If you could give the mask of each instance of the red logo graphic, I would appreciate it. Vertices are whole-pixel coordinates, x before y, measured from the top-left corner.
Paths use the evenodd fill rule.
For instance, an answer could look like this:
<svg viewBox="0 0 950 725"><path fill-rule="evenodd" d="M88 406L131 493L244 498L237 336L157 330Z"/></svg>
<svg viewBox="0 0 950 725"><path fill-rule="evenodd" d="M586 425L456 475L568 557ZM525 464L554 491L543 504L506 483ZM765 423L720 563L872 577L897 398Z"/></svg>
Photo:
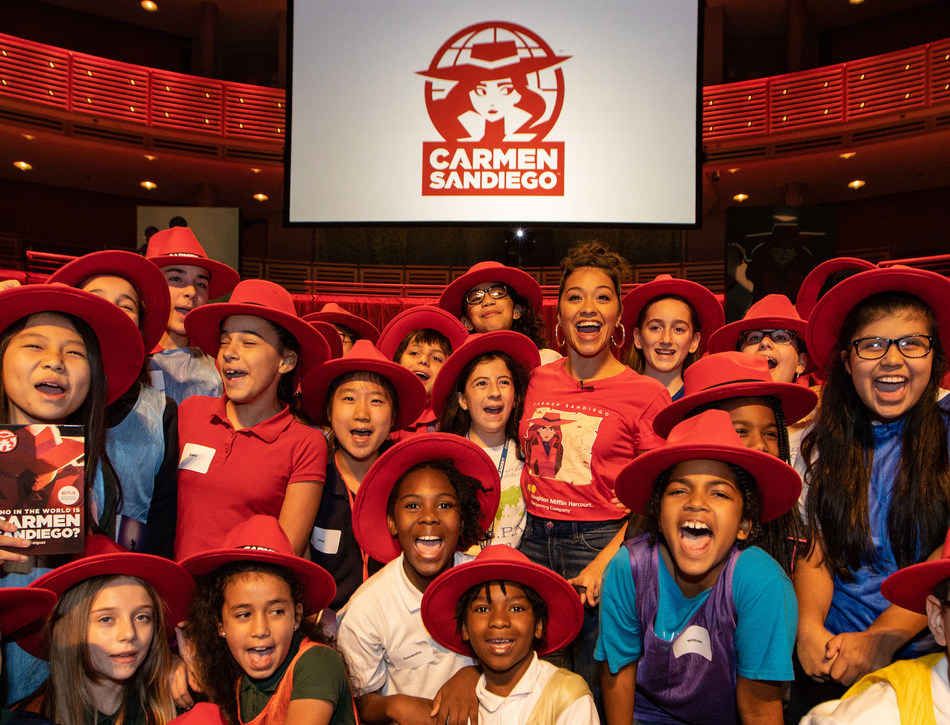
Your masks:
<svg viewBox="0 0 950 725"><path fill-rule="evenodd" d="M441 46L426 70L417 72L425 78L426 109L443 142L423 142L422 195L525 195L564 196L564 143L543 141L558 119L564 100L564 78L560 66L572 56L557 55L543 39L527 28L507 22L486 22L463 28Z"/></svg>
<svg viewBox="0 0 950 725"><path fill-rule="evenodd" d="M0 430L0 453L8 453L13 451L16 449L18 442L17 436L14 431L6 430Z"/></svg>

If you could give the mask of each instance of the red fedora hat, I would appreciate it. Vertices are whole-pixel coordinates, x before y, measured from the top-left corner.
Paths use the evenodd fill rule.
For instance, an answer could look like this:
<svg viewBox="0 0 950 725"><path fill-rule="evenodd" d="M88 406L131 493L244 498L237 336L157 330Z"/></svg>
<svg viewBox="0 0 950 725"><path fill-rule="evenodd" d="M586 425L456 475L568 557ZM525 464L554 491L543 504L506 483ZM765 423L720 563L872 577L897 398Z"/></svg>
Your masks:
<svg viewBox="0 0 950 725"><path fill-rule="evenodd" d="M186 265L204 268L209 274L209 298L214 299L228 295L240 280L239 273L226 264L209 257L192 230L188 227L173 227L154 233L149 240L145 257L159 268L178 265Z"/></svg>
<svg viewBox="0 0 950 725"><path fill-rule="evenodd" d="M926 614L926 599L942 581L950 578L950 530L948 532L940 559L922 562L900 569L889 576L882 582L881 592L888 600L901 607L922 614Z"/></svg>
<svg viewBox="0 0 950 725"><path fill-rule="evenodd" d="M500 481L497 467L480 447L463 437L445 433L424 433L398 442L385 452L374 462L361 483L353 509L353 525L355 537L363 550L375 560L386 563L397 557L401 551L398 541L389 532L387 521L387 505L391 492L405 472L414 466L428 461L449 460L463 474L479 481L482 488L477 495L480 508L479 523L486 532L494 520L500 497Z"/></svg>
<svg viewBox="0 0 950 725"><path fill-rule="evenodd" d="M568 60L572 56L520 56L514 39L484 43L477 43L470 47L468 62L442 67L434 66L416 73L429 78L454 81L476 81L522 76L540 71Z"/></svg>
<svg viewBox="0 0 950 725"><path fill-rule="evenodd" d="M5 639L16 639L16 635L22 630L29 629L29 633L33 634L35 630L40 628L54 608L57 600L56 593L47 589L31 587L12 587L10 588L0 588L0 634Z"/></svg>
<svg viewBox="0 0 950 725"><path fill-rule="evenodd" d="M536 346L527 336L507 329L471 335L452 353L441 368L433 386L431 398L431 405L437 416L441 416L456 385L458 378L462 371L472 360L487 353L500 352L509 356L526 374L540 365L540 355Z"/></svg>
<svg viewBox="0 0 950 725"><path fill-rule="evenodd" d="M0 333L22 318L45 312L66 314L82 320L92 329L98 341L106 380L106 403L112 403L133 385L141 372L145 354L142 334L129 317L116 306L100 297L66 285L58 283L27 285L0 291Z"/></svg>
<svg viewBox="0 0 950 725"><path fill-rule="evenodd" d="M343 347L342 340L335 326L330 323L318 320L304 320L321 334L327 344L330 355L330 359L335 359L341 357L343 353Z"/></svg>
<svg viewBox="0 0 950 725"><path fill-rule="evenodd" d="M806 321L802 319L792 303L785 295L769 294L751 305L742 320L725 325L711 335L708 346L708 352L715 353L736 350L742 333L750 330L773 329L786 329L796 333L804 341L806 326Z"/></svg>
<svg viewBox="0 0 950 725"><path fill-rule="evenodd" d="M66 264L49 277L47 283L62 283L74 287L80 287L91 278L104 275L120 277L128 281L136 290L140 298L140 327L145 349L149 351L155 348L165 331L170 308L170 295L167 281L161 271L153 264L137 253L120 250L105 250L84 255Z"/></svg>
<svg viewBox="0 0 950 725"><path fill-rule="evenodd" d="M534 312L539 312L542 305L542 290L537 280L529 274L515 267L510 267L495 261L483 261L475 264L463 274L448 284L440 297L438 305L457 317L467 313L464 298L468 291L481 284L495 282L504 284L518 294Z"/></svg>
<svg viewBox="0 0 950 725"><path fill-rule="evenodd" d="M342 326L351 330L361 339L367 339L375 344L379 336L379 330L367 320L346 310L336 303L326 303L319 311L304 315L303 319L309 322L316 320Z"/></svg>
<svg viewBox="0 0 950 725"><path fill-rule="evenodd" d="M799 315L807 321L819 298L822 289L830 277L841 272L850 271L854 273L873 269L877 266L864 259L853 257L836 257L823 262L809 272L800 286L796 298L795 305Z"/></svg>
<svg viewBox="0 0 950 725"><path fill-rule="evenodd" d="M439 307L431 305L418 305L402 311L392 318L382 331L377 342L377 347L388 359L393 359L400 344L407 335L418 330L433 329L447 338L454 350L462 344L469 334L459 320L451 313Z"/></svg>
<svg viewBox="0 0 950 725"><path fill-rule="evenodd" d="M473 656L472 648L462 638L456 623L456 605L470 588L486 583L498 581L515 583L533 589L546 604L548 615L543 635L544 644L538 654L544 655L565 647L577 637L583 623L583 607L576 591L564 578L546 567L532 562L521 552L506 545L493 545L482 550L474 560L453 567L440 574L424 592L421 613L426 630L440 644L450 650L468 656Z"/></svg>
<svg viewBox="0 0 950 725"><path fill-rule="evenodd" d="M333 381L346 373L365 372L377 374L389 381L395 390L397 398L397 418L393 422L396 429L404 428L416 420L424 408L426 399L425 389L419 378L407 369L383 356L369 340L362 339L356 341L348 353L342 357L329 360L313 370L301 381L302 401L304 410L311 420L320 425L330 424L326 412L329 389Z"/></svg>
<svg viewBox="0 0 950 725"><path fill-rule="evenodd" d="M125 576L138 578L149 584L155 591L165 607L167 633L172 634L177 623L186 618L194 587L194 582L188 572L175 562L159 556L128 551L114 542L109 537L99 534L88 534L86 538L83 556L54 569L30 584L30 588L48 589L60 597L75 585L92 578L108 576ZM29 653L42 658L46 658L48 644L43 633L20 640L20 646Z"/></svg>
<svg viewBox="0 0 950 725"><path fill-rule="evenodd" d="M886 268L877 268L859 273L842 281L827 292L816 304L810 316L807 332L807 341L809 354L818 369L827 372L834 355L838 348L838 338L845 320L851 311L868 297L884 292L900 292L916 297L925 303L931 310L935 317L938 335L946 351L950 340L950 279L932 271L898 265Z"/></svg>
<svg viewBox="0 0 950 725"><path fill-rule="evenodd" d="M223 538L221 548L209 550L189 556L180 562L182 567L196 577L210 574L224 565L241 562L257 562L279 566L290 570L304 588L304 599L303 606L305 614L315 613L325 608L332 601L336 591L336 585L332 575L319 565L296 555L286 535L275 517L260 514L253 516L232 528Z"/></svg>
<svg viewBox="0 0 950 725"><path fill-rule="evenodd" d="M664 446L643 453L622 469L616 480L616 497L635 513L645 514L657 478L664 472L680 462L704 459L733 464L747 471L755 480L761 499L761 522L768 522L792 509L798 500L802 485L799 475L792 467L772 455L745 447L732 425L729 413L719 410L709 410L681 422L671 430Z"/></svg>
<svg viewBox="0 0 950 725"><path fill-rule="evenodd" d="M702 334L698 354L703 354L711 334L723 326L725 319L722 305L713 293L703 285L686 279L675 278L668 274L656 275L654 280L637 286L623 298L622 305L623 312L622 321L629 335L636 326L642 310L658 299L674 296L684 299L691 307L697 319L698 327Z"/></svg>
<svg viewBox="0 0 950 725"><path fill-rule="evenodd" d="M218 706L208 702L198 702L191 708L169 722L169 725L228 725Z"/></svg>
<svg viewBox="0 0 950 725"><path fill-rule="evenodd" d="M226 318L236 315L248 315L262 318L282 328L295 338L300 348L295 374L301 379L309 371L330 358L330 349L323 335L298 316L290 293L278 284L260 279L248 279L240 282L235 288L228 302L206 304L194 309L186 315L185 326L190 342L212 356L216 356L220 345L220 329Z"/></svg>
<svg viewBox="0 0 950 725"><path fill-rule="evenodd" d="M654 431L661 437L666 437L674 426L689 416L692 411L707 404L735 398L758 397L773 397L778 399L786 422L792 424L805 416L817 405L817 395L810 389L794 383L773 382L767 361L761 356L733 351L705 355L684 372L684 396L659 412L653 422Z"/></svg>
<svg viewBox="0 0 950 725"><path fill-rule="evenodd" d="M542 417L533 418L528 421L528 426L532 425L557 426L564 425L573 422L571 419L562 419L559 414L552 411L548 411Z"/></svg>

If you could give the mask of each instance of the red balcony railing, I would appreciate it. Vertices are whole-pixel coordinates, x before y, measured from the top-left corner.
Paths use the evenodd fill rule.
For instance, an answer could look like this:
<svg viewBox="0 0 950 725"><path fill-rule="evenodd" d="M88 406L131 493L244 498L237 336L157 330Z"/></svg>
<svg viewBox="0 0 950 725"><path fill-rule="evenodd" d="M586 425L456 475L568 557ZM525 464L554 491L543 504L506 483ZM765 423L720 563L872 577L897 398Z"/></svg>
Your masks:
<svg viewBox="0 0 950 725"><path fill-rule="evenodd" d="M285 134L285 91L170 72L101 58L0 34L0 97L152 127L281 145ZM813 129L950 103L950 38L900 51L820 68L745 82L704 87L702 131L704 141L728 141Z"/></svg>

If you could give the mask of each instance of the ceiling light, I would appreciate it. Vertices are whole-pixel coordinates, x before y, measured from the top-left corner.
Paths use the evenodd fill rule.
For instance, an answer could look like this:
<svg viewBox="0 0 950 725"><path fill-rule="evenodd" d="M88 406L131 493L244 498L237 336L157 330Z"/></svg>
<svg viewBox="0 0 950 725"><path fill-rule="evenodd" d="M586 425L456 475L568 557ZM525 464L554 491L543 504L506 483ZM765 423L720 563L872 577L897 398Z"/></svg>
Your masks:
<svg viewBox="0 0 950 725"><path fill-rule="evenodd" d="M250 169L253 174L257 174L261 173L261 168L255 167L253 167Z"/></svg>
<svg viewBox="0 0 950 725"><path fill-rule="evenodd" d="M839 158L847 160L855 157L856 156L856 152L850 151L839 154Z"/></svg>
<svg viewBox="0 0 950 725"><path fill-rule="evenodd" d="M259 202L265 202L269 200L269 195L260 192L253 195L254 199Z"/></svg>
<svg viewBox="0 0 950 725"><path fill-rule="evenodd" d="M866 181L862 179L856 179L848 182L848 187L854 190L858 190L866 185Z"/></svg>
<svg viewBox="0 0 950 725"><path fill-rule="evenodd" d="M155 12L159 9L157 3L152 0L141 0L140 5L142 8L148 12Z"/></svg>
<svg viewBox="0 0 950 725"><path fill-rule="evenodd" d="M849 0L849 4L854 5L858 5L862 4L865 0Z"/></svg>
<svg viewBox="0 0 950 725"><path fill-rule="evenodd" d="M32 141L36 139L35 135L28 133L23 133L22 136L25 140L30 141Z"/></svg>
<svg viewBox="0 0 950 725"><path fill-rule="evenodd" d="M741 203L749 199L749 195L742 193L738 193L732 197L735 202Z"/></svg>
<svg viewBox="0 0 950 725"><path fill-rule="evenodd" d="M735 174L739 172L740 168L738 167L734 167L727 169L727 170L729 174Z"/></svg>
<svg viewBox="0 0 950 725"><path fill-rule="evenodd" d="M21 171L26 172L32 170L32 166L29 162L20 160L13 162L13 165Z"/></svg>
<svg viewBox="0 0 950 725"><path fill-rule="evenodd" d="M153 181L149 180L142 180L139 185L144 189L148 191L151 191L157 188L157 184Z"/></svg>
<svg viewBox="0 0 950 725"><path fill-rule="evenodd" d="M154 161L156 158L156 156L151 154L145 154L144 157L147 161Z"/></svg>

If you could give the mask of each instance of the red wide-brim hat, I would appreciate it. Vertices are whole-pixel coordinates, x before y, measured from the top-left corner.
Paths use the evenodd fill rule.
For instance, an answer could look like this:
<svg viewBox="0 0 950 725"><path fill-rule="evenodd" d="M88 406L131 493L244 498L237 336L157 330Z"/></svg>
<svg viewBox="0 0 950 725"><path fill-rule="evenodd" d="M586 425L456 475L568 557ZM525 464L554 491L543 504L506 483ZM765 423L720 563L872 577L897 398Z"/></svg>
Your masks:
<svg viewBox="0 0 950 725"><path fill-rule="evenodd" d="M30 633L40 628L54 608L57 600L56 593L47 589L31 587L12 587L10 588L0 588L0 634L5 639L17 639L17 635L21 630L28 629Z"/></svg>
<svg viewBox="0 0 950 725"><path fill-rule="evenodd" d="M922 614L926 614L926 599L940 583L950 578L950 531L948 531L941 558L912 565L899 570L890 575L882 582L881 593L891 602L906 609Z"/></svg>
<svg viewBox="0 0 950 725"><path fill-rule="evenodd" d="M185 318L185 327L191 344L215 358L220 347L221 327L227 318L237 315L245 315L259 317L283 328L297 341L299 347L298 362L294 372L300 379L323 362L330 359L330 349L323 335L297 315L290 293L276 283L258 279L251 279L240 282L235 288L228 302L205 304L190 311Z"/></svg>
<svg viewBox="0 0 950 725"><path fill-rule="evenodd" d="M656 480L665 471L682 462L696 460L711 460L736 465L749 473L756 482L761 501L760 522L768 522L791 510L797 503L802 485L799 475L792 467L772 455L745 447L732 425L730 415L722 410L709 410L681 422L671 430L664 446L643 453L622 469L616 480L615 491L617 498L632 511L639 514L646 514Z"/></svg>
<svg viewBox="0 0 950 725"><path fill-rule="evenodd" d="M304 320L322 335L328 347L330 355L330 359L335 359L341 357L343 353L343 345L342 340L335 326L330 323L317 320Z"/></svg>
<svg viewBox="0 0 950 725"><path fill-rule="evenodd" d="M379 456L365 476L359 488L353 510L353 524L354 534L362 550L375 560L385 563L397 558L401 550L397 539L390 534L387 522L387 505L392 491L404 474L418 464L430 461L449 460L461 473L478 481L481 487L477 494L480 511L479 524L487 532L493 523L500 499L500 481L498 469L484 450L466 438L446 433L425 433L400 441Z"/></svg>
<svg viewBox="0 0 950 725"><path fill-rule="evenodd" d="M469 62L446 66L433 66L417 73L422 76L441 80L474 82L504 78L515 78L528 75L562 63L572 57L555 55L535 56L520 56L514 40L504 40L485 43L478 43L471 46Z"/></svg>
<svg viewBox="0 0 950 725"><path fill-rule="evenodd" d="M706 287L690 280L675 278L667 274L660 274L652 281L637 286L623 298L622 305L623 312L622 321L629 335L636 326L642 310L656 300L673 296L685 299L696 315L698 328L701 333L701 339L697 354L701 355L705 350L711 334L723 326L725 319L723 307L714 294Z"/></svg>
<svg viewBox="0 0 950 725"><path fill-rule="evenodd" d="M818 395L810 389L794 383L776 382L772 380L767 361L761 356L734 351L706 355L688 368L684 374L684 396L661 410L654 419L653 427L658 436L665 438L674 426L688 417L692 411L707 404L738 398L772 397L778 399L786 424L792 424L804 417L816 407Z"/></svg>
<svg viewBox="0 0 950 725"><path fill-rule="evenodd" d="M419 417L426 405L426 394L424 386L418 377L402 366L388 359L366 338L355 342L347 355L323 363L302 380L301 387L303 409L311 420L317 425L328 425L327 406L330 385L334 380L348 373L365 372L377 374L390 382L396 393L397 418L393 422L396 429L405 428Z"/></svg>
<svg viewBox="0 0 950 725"><path fill-rule="evenodd" d="M180 562L182 567L196 577L207 575L225 565L243 562L256 562L278 566L290 570L304 589L303 602L304 614L310 614L321 611L329 605L336 593L336 585L332 575L325 569L317 564L294 554L291 544L274 516L256 515L233 527L223 539L221 548L204 551L187 557Z"/></svg>
<svg viewBox="0 0 950 725"><path fill-rule="evenodd" d="M77 288L91 278L101 276L114 276L127 280L139 293L141 313L140 327L145 349L149 351L155 348L166 330L170 308L170 295L167 281L160 269L137 253L120 250L105 250L84 255L66 264L49 277L47 283L62 283Z"/></svg>
<svg viewBox="0 0 950 725"><path fill-rule="evenodd" d="M473 651L468 642L464 641L457 625L456 605L470 588L490 582L509 582L533 589L546 604L548 615L543 634L543 647L537 651L541 656L565 647L576 638L583 624L583 609L578 594L567 580L550 569L532 562L521 552L506 545L494 545L483 549L474 560L453 567L440 574L427 588L422 601L422 619L427 631L438 643L450 650L469 657L473 656Z"/></svg>
<svg viewBox="0 0 950 725"><path fill-rule="evenodd" d="M542 305L542 290L537 280L529 274L517 268L507 266L495 261L478 262L447 286L440 297L438 305L455 316L465 315L467 311L464 298L468 291L482 283L503 283L524 299L532 312L539 312Z"/></svg>
<svg viewBox="0 0 950 725"><path fill-rule="evenodd" d="M573 420L561 418L559 414L554 412L546 412L542 417L533 418L528 421L528 425L557 426L563 425L574 422Z"/></svg>
<svg viewBox="0 0 950 725"><path fill-rule="evenodd" d="M381 332L377 342L377 347L388 359L393 359L400 344L410 333L425 329L432 329L446 337L454 350L462 344L469 334L459 320L449 312L439 307L431 305L418 305L404 310L393 317Z"/></svg>
<svg viewBox="0 0 950 725"><path fill-rule="evenodd" d="M929 307L935 317L938 336L945 351L950 341L950 279L932 271L896 265L888 268L877 268L859 273L842 281L827 292L817 303L810 316L806 337L809 354L817 368L827 373L838 348L838 339L845 320L853 309L867 298L880 293L898 292L917 297Z"/></svg>
<svg viewBox="0 0 950 725"><path fill-rule="evenodd" d="M448 358L438 373L432 390L431 405L437 416L441 417L448 403L449 399L464 368L473 360L487 353L500 352L507 355L527 374L540 365L540 354L535 344L526 336L520 333L508 330L501 330L470 335Z"/></svg>
<svg viewBox="0 0 950 725"><path fill-rule="evenodd" d="M28 285L0 291L0 331L4 331L12 324L25 317L46 312L70 315L88 324L97 338L106 380L106 403L112 403L133 386L141 371L145 355L142 335L132 320L116 306L100 297L60 283Z"/></svg>
<svg viewBox="0 0 950 725"><path fill-rule="evenodd" d="M379 330L370 322L364 318L348 311L336 303L327 303L318 311L304 315L303 319L309 322L316 320L342 326L351 330L361 339L367 339L375 344L379 336Z"/></svg>
<svg viewBox="0 0 950 725"><path fill-rule="evenodd" d="M741 335L746 331L768 329L786 329L796 333L804 341L807 322L801 318L791 301L784 295L770 294L751 305L742 320L725 325L711 335L708 342L708 352L715 353L736 350Z"/></svg>
<svg viewBox="0 0 950 725"><path fill-rule="evenodd" d="M159 268L182 265L194 266L207 270L209 277L209 298L216 299L227 295L233 290L240 280L238 272L223 262L210 258L191 229L187 227L173 227L154 233L148 243L145 258Z"/></svg>
<svg viewBox="0 0 950 725"><path fill-rule="evenodd" d="M169 722L169 725L228 725L228 721L224 719L219 707L209 702L198 702L191 708Z"/></svg>
<svg viewBox="0 0 950 725"><path fill-rule="evenodd" d="M876 268L873 263L863 259L854 257L836 257L821 263L807 274L799 288L796 298L795 305L799 315L807 321L819 298L820 293L827 280L833 275L848 270L852 270L856 273Z"/></svg>
<svg viewBox="0 0 950 725"><path fill-rule="evenodd" d="M84 555L49 572L30 584L30 588L47 589L61 597L75 585L92 578L120 576L135 577L147 583L155 590L165 609L167 634L173 634L175 626L186 618L194 588L194 581L187 571L174 561L158 556L127 551L106 536L98 534L89 534L86 538ZM48 644L44 632L34 636L24 638L18 642L24 650L37 657L44 658L48 657Z"/></svg>

